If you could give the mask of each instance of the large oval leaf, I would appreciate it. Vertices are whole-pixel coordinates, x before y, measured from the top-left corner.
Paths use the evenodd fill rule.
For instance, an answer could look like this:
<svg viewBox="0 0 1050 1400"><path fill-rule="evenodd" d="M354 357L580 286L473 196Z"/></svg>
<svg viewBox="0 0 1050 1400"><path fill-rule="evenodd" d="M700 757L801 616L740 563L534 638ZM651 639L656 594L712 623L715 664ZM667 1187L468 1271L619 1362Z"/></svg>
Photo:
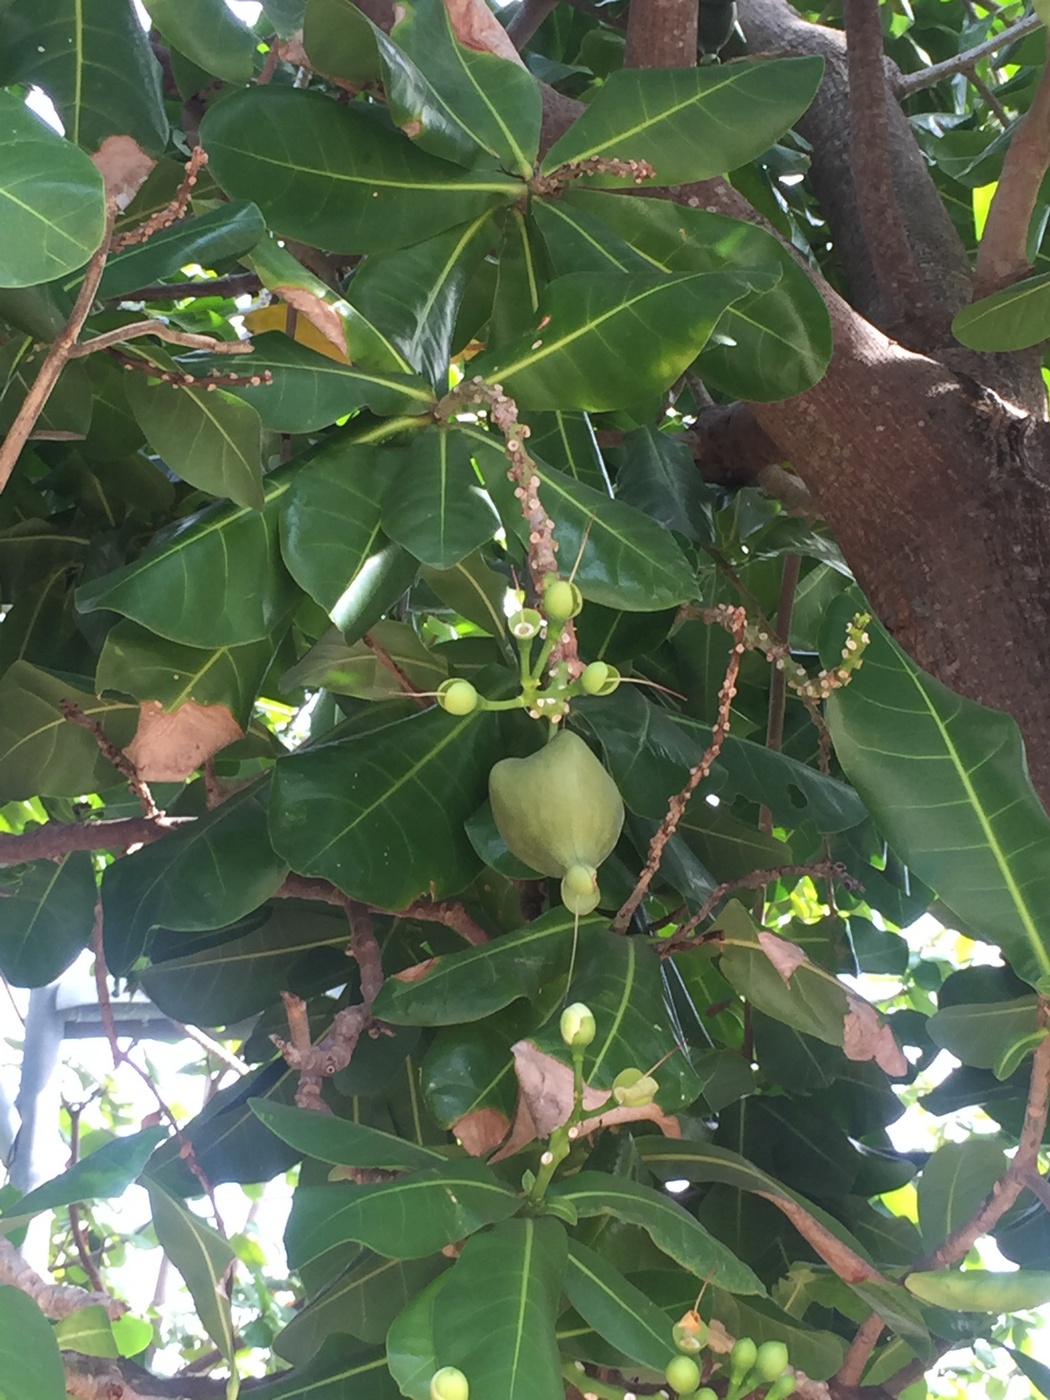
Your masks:
<svg viewBox="0 0 1050 1400"><path fill-rule="evenodd" d="M892 848L922 880L934 888L971 935L999 944L1017 975L1034 984L1050 975L1050 821L1028 778L1020 732L1014 719L959 696L917 667L878 624L872 623L863 665L848 685L829 698L827 716L837 757ZM843 634L832 614L827 634Z"/></svg>
<svg viewBox="0 0 1050 1400"><path fill-rule="evenodd" d="M658 1371L663 1370L676 1353L671 1338L667 1317L651 1299L605 1259L577 1240L570 1240L565 1292L570 1302L590 1326L619 1350L642 1365Z"/></svg>
<svg viewBox="0 0 1050 1400"><path fill-rule="evenodd" d="M989 296L981 298L960 310L952 321L952 332L961 343L975 350L994 351L1020 351L1046 340L1048 317L1050 310L1050 274L1043 273L1022 280Z"/></svg>
<svg viewBox="0 0 1050 1400"><path fill-rule="evenodd" d="M57 862L40 860L27 867L14 886L3 889L3 918L0 922L0 973L17 987L44 987L66 970L90 941L93 929L96 889L92 859L88 852L72 852Z"/></svg>
<svg viewBox="0 0 1050 1400"><path fill-rule="evenodd" d="M468 437L454 428L435 426L415 436L405 454L402 466L385 491L382 518L383 530L422 563L437 570L449 570L493 537L499 526L499 517L480 486L471 463L472 447Z"/></svg>
<svg viewBox="0 0 1050 1400"><path fill-rule="evenodd" d="M208 150L216 180L234 197L255 199L275 232L346 254L408 246L514 200L522 191L521 183L495 173L471 173L420 150L382 120L356 108L343 107L318 94L268 86L248 90L212 107L201 124L201 140Z"/></svg>
<svg viewBox="0 0 1050 1400"><path fill-rule="evenodd" d="M14 95L0 91L0 287L24 287L48 281L82 266L101 243L105 228L105 201L102 177L88 157L49 128Z"/></svg>
<svg viewBox="0 0 1050 1400"><path fill-rule="evenodd" d="M16 1287L4 1285L0 1287L0 1371L4 1378L4 1392L17 1400L66 1400L66 1386L62 1358L51 1325L32 1297Z"/></svg>
<svg viewBox="0 0 1050 1400"><path fill-rule="evenodd" d="M147 242L134 245L108 258L99 289L99 298L105 300L122 296L177 274L188 264L196 263L212 269L229 258L239 257L254 247L265 232L265 224L258 208L250 202L232 201L197 217L180 221L154 235ZM202 281L201 294L207 296L207 284ZM222 368L229 370L228 360Z"/></svg>
<svg viewBox="0 0 1050 1400"><path fill-rule="evenodd" d="M793 125L815 96L823 71L822 58L801 58L741 60L728 65L688 69L622 69L609 75L583 114L547 154L541 168L546 174L567 162L599 158L648 161L654 168L654 183L666 185L703 180L734 169L758 157ZM600 174L588 177L593 184L632 184L631 177Z"/></svg>

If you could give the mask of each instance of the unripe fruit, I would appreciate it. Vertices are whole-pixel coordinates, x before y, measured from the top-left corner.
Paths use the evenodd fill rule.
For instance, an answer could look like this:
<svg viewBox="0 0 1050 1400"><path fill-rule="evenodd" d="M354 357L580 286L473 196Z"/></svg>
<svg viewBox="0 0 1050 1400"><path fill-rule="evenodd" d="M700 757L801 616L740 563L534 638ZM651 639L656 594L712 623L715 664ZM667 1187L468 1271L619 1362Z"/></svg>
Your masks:
<svg viewBox="0 0 1050 1400"><path fill-rule="evenodd" d="M696 1310L688 1310L673 1328L673 1338L678 1349L687 1353L697 1353L707 1344L709 1329Z"/></svg>
<svg viewBox="0 0 1050 1400"><path fill-rule="evenodd" d="M469 1386L466 1376L455 1367L444 1367L435 1373L430 1382L430 1400L469 1400Z"/></svg>
<svg viewBox="0 0 1050 1400"><path fill-rule="evenodd" d="M796 1376L792 1373L786 1373L775 1381L766 1393L765 1400L784 1400L796 1391Z"/></svg>
<svg viewBox="0 0 1050 1400"><path fill-rule="evenodd" d="M571 1048L585 1048L591 1044L596 1034L596 1024L594 1016L589 1007L582 1003L573 1003L565 1008L560 1019L560 1033L565 1044Z"/></svg>
<svg viewBox="0 0 1050 1400"><path fill-rule="evenodd" d="M771 1340L763 1343L759 1346L754 1366L757 1373L763 1381L771 1383L781 1377L788 1365L788 1349L782 1341Z"/></svg>
<svg viewBox="0 0 1050 1400"><path fill-rule="evenodd" d="M542 627L543 619L540 613L534 609L524 609L508 617L508 627L512 635L519 640L528 640L538 635Z"/></svg>
<svg viewBox="0 0 1050 1400"><path fill-rule="evenodd" d="M586 694L595 695L600 693L609 675L609 668L606 662L600 661L595 661L587 665L580 678L581 687Z"/></svg>
<svg viewBox="0 0 1050 1400"><path fill-rule="evenodd" d="M614 848L625 820L622 798L612 778L579 735L561 729L544 748L524 759L510 758L499 761L490 772L489 791L494 821L510 852L544 875L561 877L577 865L594 871ZM598 904L596 891L591 906Z"/></svg>
<svg viewBox="0 0 1050 1400"><path fill-rule="evenodd" d="M693 1400L718 1400L717 1394L711 1387L705 1387L695 1393Z"/></svg>
<svg viewBox="0 0 1050 1400"><path fill-rule="evenodd" d="M543 588L543 607L549 620L556 625L560 625L574 617L582 610L583 598L575 584L551 574L544 579Z"/></svg>
<svg viewBox="0 0 1050 1400"><path fill-rule="evenodd" d="M733 1385L739 1385L755 1365L758 1347L752 1338L740 1338L734 1345L730 1354L730 1378Z"/></svg>
<svg viewBox="0 0 1050 1400"><path fill-rule="evenodd" d="M561 894L564 905L573 915L584 916L592 912L601 900L596 871L593 867L581 865L573 865L567 871L561 882Z"/></svg>
<svg viewBox="0 0 1050 1400"><path fill-rule="evenodd" d="M665 1374L666 1381L673 1390L680 1394L686 1394L696 1391L701 1381L701 1373L698 1365L691 1357L682 1355L676 1357L668 1364Z"/></svg>
<svg viewBox="0 0 1050 1400"><path fill-rule="evenodd" d="M462 679L451 679L442 684L437 693L438 705L448 713L460 717L471 714L478 707L479 697L477 690L469 681Z"/></svg>
<svg viewBox="0 0 1050 1400"><path fill-rule="evenodd" d="M652 1102L659 1088L657 1080L633 1067L621 1071L613 1081L612 1094L617 1103L622 1106L637 1107L645 1106Z"/></svg>

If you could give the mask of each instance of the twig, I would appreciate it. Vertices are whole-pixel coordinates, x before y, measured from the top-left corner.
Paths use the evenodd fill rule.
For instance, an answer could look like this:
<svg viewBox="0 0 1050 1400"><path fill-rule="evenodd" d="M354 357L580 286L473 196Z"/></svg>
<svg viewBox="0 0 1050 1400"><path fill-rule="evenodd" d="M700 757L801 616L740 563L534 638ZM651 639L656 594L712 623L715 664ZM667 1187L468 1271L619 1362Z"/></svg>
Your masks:
<svg viewBox="0 0 1050 1400"><path fill-rule="evenodd" d="M651 840L645 865L631 894L614 919L611 927L616 931L624 932L650 886L660 866L664 849L674 833L695 789L708 776L729 732L731 706L736 694L736 683L745 646L746 613L742 607L724 608L719 618L731 631L733 642L722 686L719 693L718 714L709 745L698 764L691 769L686 784L680 792L671 798L667 813Z"/></svg>
<svg viewBox="0 0 1050 1400"><path fill-rule="evenodd" d="M372 906L370 912L398 918L410 918L422 921L439 923L456 931L470 944L479 945L489 941L488 934L472 917L460 902L420 899L401 910L387 910ZM271 898L298 898L342 905L347 896L328 881L291 873Z"/></svg>
<svg viewBox="0 0 1050 1400"><path fill-rule="evenodd" d="M104 924L102 899L100 895L96 900L92 939L92 950L94 958L94 974L97 1000L103 1029L110 1048L114 1069L118 1069L125 1055L120 1048L108 984L108 970L106 965L104 949Z"/></svg>
<svg viewBox="0 0 1050 1400"><path fill-rule="evenodd" d="M222 387L254 387L273 384L273 373L269 370L263 370L256 373L240 374L233 372L222 372L213 367L203 376L196 376L182 369L168 370L150 360L125 353L117 348L106 347L106 354L127 371L135 371L176 387L202 387L206 390L212 390Z"/></svg>
<svg viewBox="0 0 1050 1400"><path fill-rule="evenodd" d="M119 252L130 246L140 244L185 216L189 209L189 203L200 172L207 163L207 154L198 146L193 149L185 168L185 175L173 199L162 209L152 215L136 228L120 235L113 239L112 251Z"/></svg>
<svg viewBox="0 0 1050 1400"><path fill-rule="evenodd" d="M17 834L0 833L0 868L12 866L39 859L58 861L73 851L125 851L132 847L149 844L191 824L196 818L158 816L154 818L128 818L70 823L49 821L35 830Z"/></svg>
<svg viewBox="0 0 1050 1400"><path fill-rule="evenodd" d="M47 1282L27 1263L6 1237L0 1237L0 1282L17 1288L31 1297L46 1316L54 1320L65 1318L82 1307L97 1305L103 1306L112 1321L127 1313L129 1305L113 1298L104 1292L94 1293L72 1285L63 1285Z"/></svg>
<svg viewBox="0 0 1050 1400"><path fill-rule="evenodd" d="M105 1293L104 1285L95 1263L90 1256L79 1211L79 1207L76 1202L68 1204L67 1211L73 1242L82 1268L93 1290L97 1293ZM76 1105L68 1103L65 1105L70 1121L70 1166L74 1165L79 1157L80 1121L85 1103ZM98 909L96 911L96 928L99 924Z"/></svg>
<svg viewBox="0 0 1050 1400"><path fill-rule="evenodd" d="M893 83L893 91L898 98L904 98L918 91L935 85L941 81L961 72L968 73L980 60L1041 27L1042 21L1035 13L1025 16L989 39L951 58L912 73L900 74Z"/></svg>
<svg viewBox="0 0 1050 1400"><path fill-rule="evenodd" d="M558 2L558 0L524 0L507 27L508 35L519 52L527 44Z"/></svg>
<svg viewBox="0 0 1050 1400"><path fill-rule="evenodd" d="M80 358L126 341L152 335L161 340L189 348L200 349L217 354L241 355L253 352L254 347L250 340L223 341L207 335L177 331L158 318L151 318L119 327L71 347L69 358Z"/></svg>
<svg viewBox="0 0 1050 1400"><path fill-rule="evenodd" d="M375 656L377 661L394 676L400 690L413 699L418 706L426 709L428 702L397 661L379 643L372 632L366 631L363 635L362 640Z"/></svg>
<svg viewBox="0 0 1050 1400"><path fill-rule="evenodd" d="M249 1067L237 1056L218 1041L209 1036L198 1028L172 1019L171 1024L194 1042L240 1077L244 1077L251 1072Z"/></svg>
<svg viewBox="0 0 1050 1400"><path fill-rule="evenodd" d="M974 297L987 295L1025 276L1031 270L1027 254L1028 233L1042 181L1050 164L1050 65L1043 69L1030 107L1015 129L991 203L977 254L974 277Z"/></svg>
<svg viewBox="0 0 1050 1400"><path fill-rule="evenodd" d="M859 1385L869 1359L885 1327L885 1323L877 1313L871 1313L861 1325L856 1333L839 1370L836 1375L836 1379L840 1385Z"/></svg>
<svg viewBox="0 0 1050 1400"><path fill-rule="evenodd" d="M149 788L139 774L134 764L119 747L108 737L100 724L91 718L74 702L64 698L59 700L58 707L66 720L86 730L95 740L103 756L125 780L133 794L139 799L145 819L155 819L160 816L160 810L156 805Z"/></svg>
<svg viewBox="0 0 1050 1400"><path fill-rule="evenodd" d="M662 943L659 950L661 956L666 956L690 946L694 930L709 918L723 897L734 889L760 889L775 880L808 877L816 879L836 880L852 891L863 892L863 886L849 873L841 862L826 861L812 864L786 865L750 872L734 880L725 882L712 891L701 907L673 936Z"/></svg>
<svg viewBox="0 0 1050 1400"><path fill-rule="evenodd" d="M225 277L205 278L179 282L152 284L121 295L106 302L106 306L142 302L176 301L205 296L234 297L253 293L262 287L261 279L254 272L232 274Z"/></svg>
<svg viewBox="0 0 1050 1400"><path fill-rule="evenodd" d="M879 293L888 312L901 323L912 322L929 305L914 252L908 239L893 178L887 105L889 98L885 73L882 30L878 0L844 0L849 86L850 158L860 221L870 253Z"/></svg>
<svg viewBox="0 0 1050 1400"><path fill-rule="evenodd" d="M54 388L93 305L108 255L116 206L112 201L107 210L102 242L88 262L83 282L67 322L47 352L36 378L20 408L0 448L0 493L5 488L22 449Z"/></svg>
<svg viewBox="0 0 1050 1400"><path fill-rule="evenodd" d="M786 649L789 645L792 615L800 573L801 557L798 553L789 553L784 557L776 624L776 638ZM766 747L778 753L782 748L787 689L786 677L783 668L773 667L768 708ZM772 810L764 803L759 814L759 830L768 834L772 831Z"/></svg>

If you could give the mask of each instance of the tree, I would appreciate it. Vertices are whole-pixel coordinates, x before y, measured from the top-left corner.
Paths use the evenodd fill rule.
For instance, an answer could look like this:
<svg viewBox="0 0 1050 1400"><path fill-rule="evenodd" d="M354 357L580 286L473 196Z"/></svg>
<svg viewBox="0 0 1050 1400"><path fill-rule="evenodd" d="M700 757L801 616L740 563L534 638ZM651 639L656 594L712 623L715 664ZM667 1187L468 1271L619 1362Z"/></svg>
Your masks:
<svg viewBox="0 0 1050 1400"><path fill-rule="evenodd" d="M1026 1349L1026 1310L1045 1300L1049 1188L1041 1167L1050 1080L1048 609L1043 257L1050 88L1038 19L929 0L903 11L864 0L803 17L776 0L741 5L748 57L723 6L691 4L523 0L505 29L479 0L266 0L252 30L215 0L147 0L148 34L127 0L8 0L0 6L0 414L0 864L5 866L0 971L16 987L44 987L90 948L115 1066L150 1077L114 1019L113 980L132 985L245 1072L184 1123L156 1085L161 1123L108 1141L24 1197L9 1189L0 1224L0 1360L8 1397L235 1394L239 1351L262 1348L257 1397L604 1397L657 1392L918 1398L938 1357L984 1339L1044 1393L1050 1374ZM211 1374L152 1375L151 1345L110 1325L123 1313L74 1207L118 1196L136 1178L148 1187L155 1237L182 1275L216 1350ZM278 1336L272 1303L243 1325L229 1295L235 1248L187 1202L226 1182L263 1182L302 1163L286 1240L299 1306ZM935 1115L979 1105L998 1128L925 1153L896 1147L889 1129L916 1100ZM72 1208L49 1282L28 1269L10 1239L39 1212ZM902 933L928 911L955 933L941 958ZM1020 1272L989 1275L975 1247L991 1238ZM961 1061L936 1087L925 1074L941 1048ZM34 115L35 89L52 99L64 135ZM1000 949L1001 965L974 960L970 938Z"/></svg>

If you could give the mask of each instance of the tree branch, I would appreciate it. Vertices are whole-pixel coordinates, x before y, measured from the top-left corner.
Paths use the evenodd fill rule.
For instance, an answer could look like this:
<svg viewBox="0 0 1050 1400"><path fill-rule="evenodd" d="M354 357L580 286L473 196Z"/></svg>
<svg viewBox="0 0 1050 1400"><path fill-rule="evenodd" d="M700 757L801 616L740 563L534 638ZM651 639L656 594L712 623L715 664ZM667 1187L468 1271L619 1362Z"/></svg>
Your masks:
<svg viewBox="0 0 1050 1400"><path fill-rule="evenodd" d="M261 280L256 273L244 272L216 278L203 278L179 282L152 284L121 295L104 303L108 306L114 306L124 303L174 301L205 296L210 297L235 297L257 291L262 287Z"/></svg>
<svg viewBox="0 0 1050 1400"><path fill-rule="evenodd" d="M624 64L625 68L695 67L697 54L699 7L695 0L632 0L629 10Z"/></svg>
<svg viewBox="0 0 1050 1400"><path fill-rule="evenodd" d="M161 340L189 348L205 350L215 354L241 355L253 352L254 347L249 340L222 341L207 335L177 331L158 318L149 319L119 327L72 347L68 358L79 358L129 340L151 335Z"/></svg>
<svg viewBox="0 0 1050 1400"><path fill-rule="evenodd" d="M892 85L894 94L902 99L916 92L930 87L958 73L970 73L979 61L1016 40L1040 28L1043 23L1035 13L1025 16L989 39L974 47L941 62L908 74L898 74Z"/></svg>
<svg viewBox="0 0 1050 1400"><path fill-rule="evenodd" d="M1050 67L1048 63L1041 75L1030 108L1018 125L1006 154L978 250L974 278L974 297L985 296L1026 276L1031 269L1027 254L1028 233L1042 181L1050 164Z"/></svg>
<svg viewBox="0 0 1050 1400"><path fill-rule="evenodd" d="M62 1285L46 1281L29 1265L8 1239L0 1236L0 1282L17 1288L31 1297L45 1315L54 1320L65 1318L82 1307L93 1305L103 1305L109 1318L115 1320L128 1312L128 1305L103 1293L93 1293L72 1285Z"/></svg>
<svg viewBox="0 0 1050 1400"><path fill-rule="evenodd" d="M59 699L58 707L66 720L86 730L94 739L102 755L124 779L133 795L139 800L145 820L156 820L160 815L160 810L156 805L149 787L141 777L135 765L120 748L105 732L100 724L86 715L76 703L67 699Z"/></svg>
<svg viewBox="0 0 1050 1400"><path fill-rule="evenodd" d="M883 41L878 0L844 0L849 86L850 162L861 224L872 262L879 292L891 321L906 325L927 309L927 299L916 258L906 233L894 183L889 141L888 92L884 67Z"/></svg>
<svg viewBox="0 0 1050 1400"><path fill-rule="evenodd" d="M508 35L519 51L525 46L557 4L559 0L522 0L521 5L507 26Z"/></svg>
<svg viewBox="0 0 1050 1400"><path fill-rule="evenodd" d="M192 823L196 818L159 816L155 818L128 818L71 823L48 822L34 830L18 834L0 833L0 869L40 859L59 861L73 851L126 851L130 848L151 843Z"/></svg>

